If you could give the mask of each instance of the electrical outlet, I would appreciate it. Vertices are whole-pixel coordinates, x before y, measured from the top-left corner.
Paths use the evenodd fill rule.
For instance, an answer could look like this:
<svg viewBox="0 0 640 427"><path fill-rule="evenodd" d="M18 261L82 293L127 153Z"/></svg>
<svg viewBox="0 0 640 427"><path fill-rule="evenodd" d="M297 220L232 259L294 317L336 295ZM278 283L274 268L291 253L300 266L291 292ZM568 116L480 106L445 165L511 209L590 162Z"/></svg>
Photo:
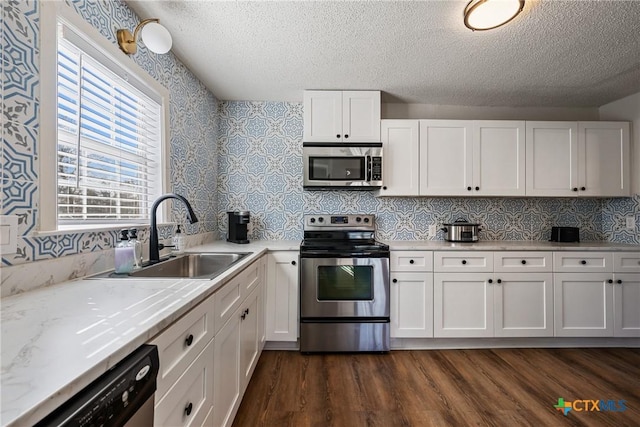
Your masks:
<svg viewBox="0 0 640 427"><path fill-rule="evenodd" d="M434 224L433 224L429 226L429 237L435 237L435 236L437 232L437 226Z"/></svg>
<svg viewBox="0 0 640 427"><path fill-rule="evenodd" d="M626 219L626 229L629 230L635 230L636 225L635 222L635 217L633 216L627 216Z"/></svg>

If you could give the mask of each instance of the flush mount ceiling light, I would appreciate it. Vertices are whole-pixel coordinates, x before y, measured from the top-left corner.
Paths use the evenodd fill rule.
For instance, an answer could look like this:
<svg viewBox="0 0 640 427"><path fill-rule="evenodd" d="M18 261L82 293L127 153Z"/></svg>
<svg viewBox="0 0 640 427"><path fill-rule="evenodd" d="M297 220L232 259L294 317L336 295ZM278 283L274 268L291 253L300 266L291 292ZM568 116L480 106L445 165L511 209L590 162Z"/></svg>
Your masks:
<svg viewBox="0 0 640 427"><path fill-rule="evenodd" d="M490 30L501 26L507 23L513 19L523 10L525 0L473 0L469 2L464 11L464 24L473 31L480 30Z"/></svg>
<svg viewBox="0 0 640 427"><path fill-rule="evenodd" d="M162 54L166 53L171 49L172 43L172 38L168 30L159 23L159 19L145 19L137 25L132 36L130 31L126 29L121 29L117 30L117 41L122 51L130 55L136 53L137 49L137 45L136 41L139 32L142 40L148 49L155 53Z"/></svg>

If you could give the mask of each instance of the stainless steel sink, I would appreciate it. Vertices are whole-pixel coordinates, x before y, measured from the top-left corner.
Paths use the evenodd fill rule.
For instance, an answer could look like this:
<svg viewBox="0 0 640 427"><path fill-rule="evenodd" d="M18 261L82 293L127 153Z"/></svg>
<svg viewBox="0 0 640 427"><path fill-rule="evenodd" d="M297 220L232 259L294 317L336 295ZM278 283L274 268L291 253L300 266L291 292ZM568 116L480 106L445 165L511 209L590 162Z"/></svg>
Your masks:
<svg viewBox="0 0 640 427"><path fill-rule="evenodd" d="M153 264L127 274L117 274L112 272L91 277L93 278L124 278L128 277L147 278L188 278L211 279L219 275L252 252L244 253L196 253L183 255Z"/></svg>

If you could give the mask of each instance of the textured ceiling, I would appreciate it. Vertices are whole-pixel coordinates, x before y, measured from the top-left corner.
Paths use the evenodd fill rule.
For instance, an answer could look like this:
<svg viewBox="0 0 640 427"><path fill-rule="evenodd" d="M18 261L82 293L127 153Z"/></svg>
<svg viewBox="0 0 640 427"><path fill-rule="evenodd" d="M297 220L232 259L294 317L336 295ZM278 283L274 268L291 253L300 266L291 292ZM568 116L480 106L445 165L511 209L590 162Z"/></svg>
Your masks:
<svg viewBox="0 0 640 427"><path fill-rule="evenodd" d="M640 1L602 1L526 0L524 13L505 27L485 32L472 32L462 25L462 13L467 1L401 1L397 2L293 1L143 1L126 1L141 18L156 17L171 31L174 41L172 52L221 100L242 100L301 101L303 89L378 89L384 92L384 102L479 106L528 106L595 107L640 91Z"/></svg>

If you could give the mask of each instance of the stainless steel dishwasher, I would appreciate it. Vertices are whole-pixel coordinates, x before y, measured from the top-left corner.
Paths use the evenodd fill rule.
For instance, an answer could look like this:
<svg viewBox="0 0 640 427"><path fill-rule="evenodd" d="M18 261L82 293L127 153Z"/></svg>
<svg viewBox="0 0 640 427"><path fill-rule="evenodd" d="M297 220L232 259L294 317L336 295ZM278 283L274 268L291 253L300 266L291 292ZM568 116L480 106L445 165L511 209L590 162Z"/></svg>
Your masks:
<svg viewBox="0 0 640 427"><path fill-rule="evenodd" d="M154 415L154 396L156 388L156 379L159 368L158 350L156 346L144 344L104 374L75 395L37 424L36 427L62 426L69 427L73 426L136 427L152 427Z"/></svg>

